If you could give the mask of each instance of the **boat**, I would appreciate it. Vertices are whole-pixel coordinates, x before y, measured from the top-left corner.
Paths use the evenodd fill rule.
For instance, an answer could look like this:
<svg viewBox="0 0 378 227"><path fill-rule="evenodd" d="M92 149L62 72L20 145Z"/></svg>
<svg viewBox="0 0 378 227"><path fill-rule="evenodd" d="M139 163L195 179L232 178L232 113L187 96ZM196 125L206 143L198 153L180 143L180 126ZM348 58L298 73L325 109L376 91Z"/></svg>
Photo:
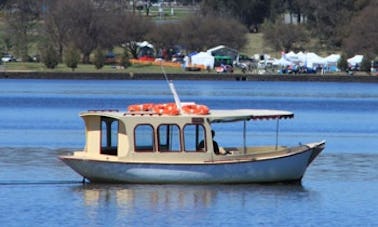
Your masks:
<svg viewBox="0 0 378 227"><path fill-rule="evenodd" d="M247 125L259 120L277 121L277 128L280 120L294 118L294 113L282 110L248 109L214 110L204 105L193 103L178 103L175 97L175 103L154 104L150 103L129 105L126 110L88 110L80 114L85 123L85 149L60 156L61 160L83 177L84 182L99 183L173 184L223 184L291 182L300 183L308 167L325 147L325 141L285 146L274 143L270 145L255 146L249 145L251 139L257 139L247 133ZM222 145L222 141L214 142L213 135L215 124L235 123L242 122L241 136L232 139L240 139L240 145L230 147ZM273 133L278 138L278 129Z"/></svg>

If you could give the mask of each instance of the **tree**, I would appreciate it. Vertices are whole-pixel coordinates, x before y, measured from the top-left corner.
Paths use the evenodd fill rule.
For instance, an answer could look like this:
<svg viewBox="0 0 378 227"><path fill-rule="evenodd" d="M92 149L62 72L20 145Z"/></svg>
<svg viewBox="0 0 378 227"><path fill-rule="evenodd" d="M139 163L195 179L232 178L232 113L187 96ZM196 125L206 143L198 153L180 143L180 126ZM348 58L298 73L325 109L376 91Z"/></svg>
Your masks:
<svg viewBox="0 0 378 227"><path fill-rule="evenodd" d="M181 36L180 42L184 47L190 51L199 51L219 45L223 44L235 49L240 49L245 45L247 40L245 34L246 36L247 30L245 26L244 26L236 20L231 18L224 18L212 15L202 16L194 15L183 20L180 25L181 27Z"/></svg>
<svg viewBox="0 0 378 227"><path fill-rule="evenodd" d="M309 40L309 37L305 28L304 25L298 24L300 25L290 24L285 24L279 21L275 23L266 22L263 27L264 39L264 43L271 46L278 51L283 51L281 50L288 51L293 49L296 50L304 50Z"/></svg>
<svg viewBox="0 0 378 227"><path fill-rule="evenodd" d="M341 56L338 62L337 61L337 66L340 70L345 72L346 71L347 71L349 67L348 66L347 58L346 54L342 53L344 54L341 54Z"/></svg>
<svg viewBox="0 0 378 227"><path fill-rule="evenodd" d="M65 1L49 1L47 2L49 10L44 14L44 26L41 32L47 39L55 45L58 50L60 61L63 61L63 56L64 46L68 37L69 37L70 25L69 20L67 20L65 12L69 11L69 7Z"/></svg>
<svg viewBox="0 0 378 227"><path fill-rule="evenodd" d="M179 44L181 37L182 32L180 23L174 22L170 23L168 23L158 24L151 29L149 33L146 36L147 40L150 40L154 45L155 49L159 50L163 49L167 49L168 50L173 48L177 45Z"/></svg>
<svg viewBox="0 0 378 227"><path fill-rule="evenodd" d="M127 49L125 47L124 50L121 60L121 63L120 63L124 68L128 68L131 64L129 57L129 54Z"/></svg>
<svg viewBox="0 0 378 227"><path fill-rule="evenodd" d="M128 13L124 14L117 15L118 20L115 22L115 27L119 29L116 33L113 33L115 36L117 44L126 46L129 50L133 58L138 58L137 54L138 48L137 42L141 42L141 41L145 40L146 35L153 29L154 24L150 19L140 15Z"/></svg>
<svg viewBox="0 0 378 227"><path fill-rule="evenodd" d="M68 43L74 43L77 48L79 48L83 55L83 63L90 63L90 55L92 51L99 47L104 48L110 48L115 44L116 40L113 34L117 34L117 29L115 26L115 22L118 18L116 12L111 10L100 8L101 4L97 4L93 1L81 0L64 0L51 3L46 19L46 30L49 35L51 40L55 42L62 54L62 48Z"/></svg>
<svg viewBox="0 0 378 227"><path fill-rule="evenodd" d="M59 61L59 57L57 52L51 44L48 44L48 45L44 47L40 47L41 59L45 66L50 69L53 69L58 65Z"/></svg>
<svg viewBox="0 0 378 227"><path fill-rule="evenodd" d="M262 23L267 16L268 18L270 11L270 4L271 0L202 0L201 11L204 15L212 14L216 14L224 18L229 17L233 17L241 22L249 28L256 26Z"/></svg>
<svg viewBox="0 0 378 227"><path fill-rule="evenodd" d="M80 60L80 53L77 48L73 45L71 43L65 52L65 59L64 59L67 66L68 67L72 69L73 72L77 67Z"/></svg>
<svg viewBox="0 0 378 227"><path fill-rule="evenodd" d="M369 73L371 69L371 64L372 58L369 58L371 57L367 54L365 54L363 58L360 66L360 70L364 72L368 72Z"/></svg>
<svg viewBox="0 0 378 227"><path fill-rule="evenodd" d="M313 36L319 38L320 42L325 45L329 48L337 48L341 47L342 41L345 35L346 28L355 10L354 0L329 0L325 1L311 0L304 0L304 4L303 11L307 18L307 24L311 31Z"/></svg>
<svg viewBox="0 0 378 227"><path fill-rule="evenodd" d="M96 68L96 69L100 69L104 66L105 62L105 56L102 50L98 48L95 51L94 55L94 59L93 62Z"/></svg>
<svg viewBox="0 0 378 227"><path fill-rule="evenodd" d="M347 49L349 54L361 53L365 53L372 56L378 54L378 27L376 22L378 13L378 1L371 1L369 5L368 5L354 17L352 19L350 23L349 30L346 37L343 42L343 46L346 51Z"/></svg>
<svg viewBox="0 0 378 227"><path fill-rule="evenodd" d="M10 38L13 44L13 47L16 55L22 57L23 61L28 59L29 44L35 35L37 33L35 32L40 13L41 4L39 1L27 0L15 0L13 1L7 1L4 3L7 29L7 33L10 34Z"/></svg>

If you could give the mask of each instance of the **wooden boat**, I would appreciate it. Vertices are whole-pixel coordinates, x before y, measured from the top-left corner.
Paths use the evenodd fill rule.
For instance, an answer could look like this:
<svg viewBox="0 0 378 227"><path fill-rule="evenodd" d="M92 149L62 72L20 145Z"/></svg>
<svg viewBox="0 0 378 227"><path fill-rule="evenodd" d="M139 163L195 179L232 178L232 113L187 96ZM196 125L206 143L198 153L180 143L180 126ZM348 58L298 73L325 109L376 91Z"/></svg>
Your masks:
<svg viewBox="0 0 378 227"><path fill-rule="evenodd" d="M130 105L127 111L109 110L94 110L81 113L85 126L86 141L85 148L72 154L66 155L60 157L65 163L78 173L91 182L132 183L167 184L201 184L236 183L291 182L300 182L310 164L325 147L325 141L306 144L289 147L276 144L265 146L246 146L250 138L246 133L246 124L261 119L278 121L282 119L289 119L295 117L292 112L277 110L243 109L235 110L210 110L204 105L176 103L169 104L152 104ZM239 121L244 122L243 132L240 138L240 146L230 147L222 146L222 141L218 141L219 145L213 142L212 133L212 125Z"/></svg>

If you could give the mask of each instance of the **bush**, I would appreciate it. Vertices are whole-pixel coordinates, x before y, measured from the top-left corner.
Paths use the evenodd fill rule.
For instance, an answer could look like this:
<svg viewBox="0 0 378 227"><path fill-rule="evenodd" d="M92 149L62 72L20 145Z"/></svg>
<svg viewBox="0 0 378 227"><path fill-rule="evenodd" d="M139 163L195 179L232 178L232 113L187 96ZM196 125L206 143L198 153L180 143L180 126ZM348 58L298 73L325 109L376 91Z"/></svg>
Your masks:
<svg viewBox="0 0 378 227"><path fill-rule="evenodd" d="M46 67L50 69L53 69L57 66L59 62L59 56L56 50L50 45L48 45L45 49L41 50L41 57L42 61Z"/></svg>
<svg viewBox="0 0 378 227"><path fill-rule="evenodd" d="M366 72L368 72L369 73L371 69L371 63L372 59L367 55L364 55L364 56L361 63L360 70Z"/></svg>
<svg viewBox="0 0 378 227"><path fill-rule="evenodd" d="M65 63L67 66L68 67L72 69L73 72L77 67L80 60L80 52L73 46L69 46L65 53Z"/></svg>
<svg viewBox="0 0 378 227"><path fill-rule="evenodd" d="M120 64L125 68L129 68L127 67L131 66L131 64L128 51L126 50L128 49L124 49L124 52L122 56Z"/></svg>
<svg viewBox="0 0 378 227"><path fill-rule="evenodd" d="M96 68L96 69L100 69L104 66L105 62L105 56L102 50L98 48L99 49L96 49L94 56L94 62L93 62Z"/></svg>
<svg viewBox="0 0 378 227"><path fill-rule="evenodd" d="M348 70L348 66L347 57L345 54L342 54L337 64L337 67L342 71L346 72Z"/></svg>

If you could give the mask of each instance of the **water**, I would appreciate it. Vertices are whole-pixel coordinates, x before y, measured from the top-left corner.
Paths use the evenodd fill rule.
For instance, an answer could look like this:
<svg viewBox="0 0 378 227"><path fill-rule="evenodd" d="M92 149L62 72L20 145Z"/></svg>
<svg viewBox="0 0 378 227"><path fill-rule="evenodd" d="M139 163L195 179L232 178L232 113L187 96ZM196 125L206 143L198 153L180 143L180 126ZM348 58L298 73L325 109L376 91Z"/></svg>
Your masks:
<svg viewBox="0 0 378 227"><path fill-rule="evenodd" d="M195 81L176 81L175 86L182 100L203 103L212 108L268 108L289 110L295 113L294 120L280 120L280 144L293 144L327 140L327 148L309 168L301 185L274 184L270 185L118 185L96 184L82 185L80 176L64 165L57 157L70 151L82 148L84 140L83 123L77 113L89 109L125 109L129 104L149 102L173 102L165 81L107 81L33 80L0 80L0 223L4 226L159 226L251 226L340 226L373 226L378 225L378 150L378 85L365 83L269 82ZM261 143L274 142L275 122L257 121L248 126ZM216 138L222 146L233 142L232 137L239 128L232 126L214 125L218 128Z"/></svg>

